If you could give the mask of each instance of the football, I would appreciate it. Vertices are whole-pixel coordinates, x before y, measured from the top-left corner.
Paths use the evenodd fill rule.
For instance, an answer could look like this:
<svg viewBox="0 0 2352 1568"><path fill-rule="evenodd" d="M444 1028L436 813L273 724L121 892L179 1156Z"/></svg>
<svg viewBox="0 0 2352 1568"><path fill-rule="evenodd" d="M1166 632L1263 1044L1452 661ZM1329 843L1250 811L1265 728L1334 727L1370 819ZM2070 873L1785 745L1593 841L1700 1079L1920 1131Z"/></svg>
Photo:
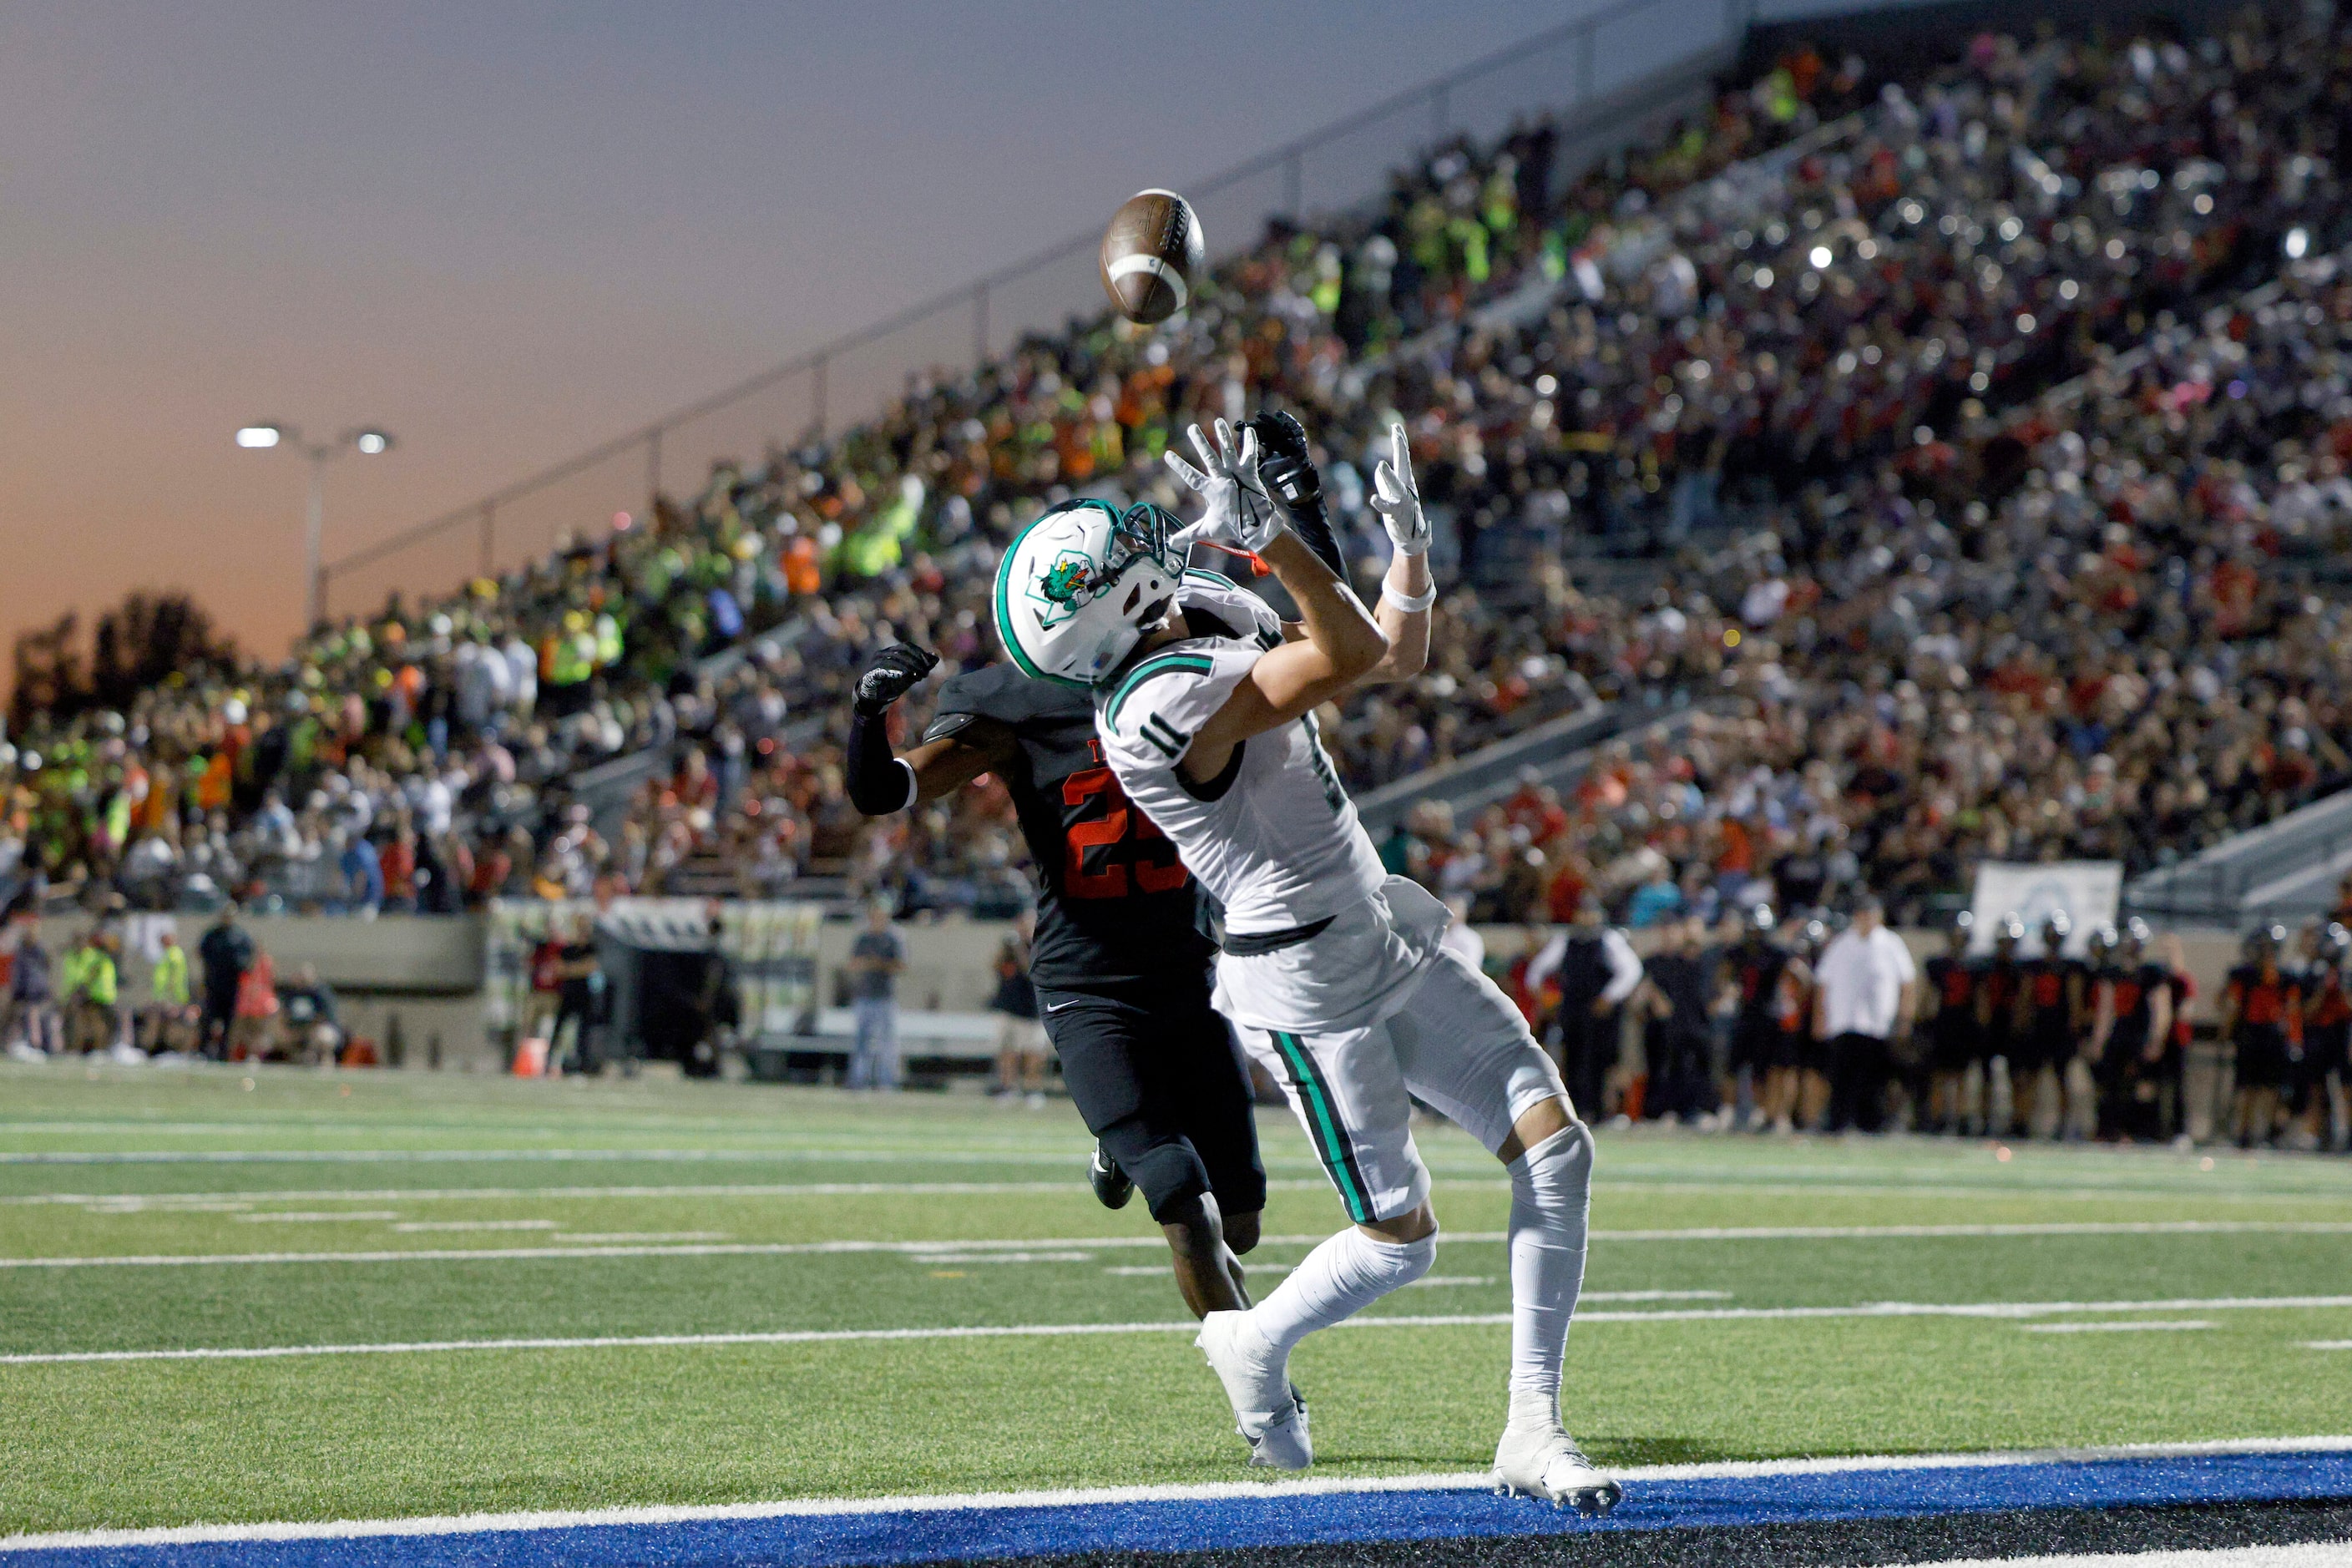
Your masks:
<svg viewBox="0 0 2352 1568"><path fill-rule="evenodd" d="M1103 284L1118 313L1141 325L1163 321L1188 303L1194 277L1203 259L1203 243L1197 216L1186 199L1165 189L1146 189L1122 204L1108 225L1100 247L1100 273Z"/></svg>

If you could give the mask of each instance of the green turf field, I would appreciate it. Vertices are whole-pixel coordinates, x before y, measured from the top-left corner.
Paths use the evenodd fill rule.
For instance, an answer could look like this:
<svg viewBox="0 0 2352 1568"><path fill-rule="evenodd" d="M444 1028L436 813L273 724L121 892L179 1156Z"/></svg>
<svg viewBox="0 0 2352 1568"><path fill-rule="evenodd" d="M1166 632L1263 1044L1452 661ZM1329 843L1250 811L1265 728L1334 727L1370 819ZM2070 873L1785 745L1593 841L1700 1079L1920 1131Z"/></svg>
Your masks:
<svg viewBox="0 0 2352 1568"><path fill-rule="evenodd" d="M89 1068L0 1068L0 1531L1239 1479L1243 1450L1190 1337L1147 1215L1099 1210L1080 1178L1087 1142L1072 1110L667 1081L511 1082L442 1075ZM1598 1458L1620 1463L2344 1433L2352 1429L2352 1161L1976 1145L1602 1134L1587 1300L1570 1343L1569 1424ZM1491 1457L1507 1353L1506 1184L1466 1137L1435 1125L1422 1135L1448 1236L1431 1277L1367 1315L1446 1321L1354 1326L1310 1340L1293 1364L1314 1405L1318 1469L1336 1474L1467 1470ZM1259 1284L1341 1221L1305 1141L1279 1112L1260 1114L1273 1182ZM789 1334L870 1332L764 1342L485 1347L466 1342ZM243 1358L25 1359L164 1350L328 1346L336 1353ZM1130 1332L875 1338L870 1331L1129 1324ZM1889 1301L1969 1311L1853 1310Z"/></svg>

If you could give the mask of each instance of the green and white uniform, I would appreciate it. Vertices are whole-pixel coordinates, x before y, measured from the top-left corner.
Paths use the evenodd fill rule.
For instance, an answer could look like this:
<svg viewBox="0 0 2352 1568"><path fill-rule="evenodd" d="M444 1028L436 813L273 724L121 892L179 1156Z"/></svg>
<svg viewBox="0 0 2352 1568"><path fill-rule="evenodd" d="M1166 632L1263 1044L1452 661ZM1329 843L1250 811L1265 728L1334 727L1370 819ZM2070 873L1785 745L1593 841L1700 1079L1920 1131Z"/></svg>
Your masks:
<svg viewBox="0 0 2352 1568"><path fill-rule="evenodd" d="M1195 736L1280 636L1264 603L1213 575L1189 572L1175 601L1196 635L1129 658L1096 687L1097 729L1123 791L1177 846L1185 864L1223 908L1225 932L1216 976L1215 1005L1236 1024L1245 1047L1284 1088L1352 1218L1360 1222L1403 1215L1428 1196L1429 1177L1410 1133L1412 1098L1431 1103L1495 1150L1525 1109L1563 1092L1556 1071L1499 988L1441 946L1451 915L1417 884L1386 874L1308 716L1246 741L1217 778L1196 784L1177 769Z"/></svg>

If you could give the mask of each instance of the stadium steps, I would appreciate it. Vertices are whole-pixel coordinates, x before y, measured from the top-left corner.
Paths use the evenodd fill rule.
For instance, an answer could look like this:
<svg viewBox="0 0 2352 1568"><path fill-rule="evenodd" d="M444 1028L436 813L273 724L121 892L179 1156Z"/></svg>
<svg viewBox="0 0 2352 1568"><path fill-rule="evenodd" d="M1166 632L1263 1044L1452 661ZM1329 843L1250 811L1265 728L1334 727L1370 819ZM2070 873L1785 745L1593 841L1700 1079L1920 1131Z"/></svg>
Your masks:
<svg viewBox="0 0 2352 1568"><path fill-rule="evenodd" d="M2124 890L2125 908L2144 917L2212 922L2236 928L2256 921L2299 921L2331 909L2338 882L2352 868L2352 789L2329 795L2267 824L2232 836L2195 856L2135 879Z"/></svg>
<svg viewBox="0 0 2352 1568"><path fill-rule="evenodd" d="M1359 816L1376 841L1400 823L1415 805L1427 802L1447 803L1459 820L1508 796L1524 784L1565 785L1588 767L1606 743L1639 731L1669 739L1682 732L1706 706L1690 704L1685 693L1651 693L1640 700L1591 705L1359 796Z"/></svg>

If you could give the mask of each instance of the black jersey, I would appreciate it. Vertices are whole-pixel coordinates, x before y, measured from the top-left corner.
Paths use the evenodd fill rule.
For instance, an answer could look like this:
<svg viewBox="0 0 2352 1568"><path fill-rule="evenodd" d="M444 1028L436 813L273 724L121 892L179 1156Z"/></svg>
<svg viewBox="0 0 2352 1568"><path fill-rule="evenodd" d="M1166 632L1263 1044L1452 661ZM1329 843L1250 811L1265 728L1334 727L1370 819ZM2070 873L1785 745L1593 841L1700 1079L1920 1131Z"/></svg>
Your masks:
<svg viewBox="0 0 2352 1568"><path fill-rule="evenodd" d="M2021 979L2026 993L2030 1029L2035 1038L2053 1045L2070 1039L2075 1026L2076 983L2084 966L2066 957L2047 955L2028 961L2021 966Z"/></svg>
<svg viewBox="0 0 2352 1568"><path fill-rule="evenodd" d="M1743 1034L1768 1035L1795 1026L1782 984L1791 955L1769 942L1752 946L1744 942L1730 949L1726 956L1737 992L1736 1028Z"/></svg>
<svg viewBox="0 0 2352 1568"><path fill-rule="evenodd" d="M1665 1034L1679 1038L1705 1037L1709 1032L1709 979L1714 966L1711 954L1663 953L1646 960L1645 974L1672 1009L1660 1026Z"/></svg>
<svg viewBox="0 0 2352 1568"><path fill-rule="evenodd" d="M2147 1044L2153 1017L2152 1004L2155 994L2168 984L2169 972L2160 963L2146 963L2137 966L2116 964L2101 974L2111 987L2113 1016L2111 1039L2116 1047L2137 1051Z"/></svg>
<svg viewBox="0 0 2352 1568"><path fill-rule="evenodd" d="M1927 988L1937 1000L1931 1026L1938 1037L1953 1044L1974 1038L1978 1029L1976 1011L1979 970L1964 956L1943 952L1930 957L1921 965Z"/></svg>
<svg viewBox="0 0 2352 1568"><path fill-rule="evenodd" d="M1018 762L1003 772L1034 867L1039 900L1031 974L1035 985L1048 990L1082 991L1146 980L1204 988L1213 945L1202 931L1200 892L1171 841L1127 798L1102 754L1090 692L1028 677L1009 663L956 675L944 684L926 740L951 734L971 717L990 719L1009 726L1018 747Z"/></svg>

